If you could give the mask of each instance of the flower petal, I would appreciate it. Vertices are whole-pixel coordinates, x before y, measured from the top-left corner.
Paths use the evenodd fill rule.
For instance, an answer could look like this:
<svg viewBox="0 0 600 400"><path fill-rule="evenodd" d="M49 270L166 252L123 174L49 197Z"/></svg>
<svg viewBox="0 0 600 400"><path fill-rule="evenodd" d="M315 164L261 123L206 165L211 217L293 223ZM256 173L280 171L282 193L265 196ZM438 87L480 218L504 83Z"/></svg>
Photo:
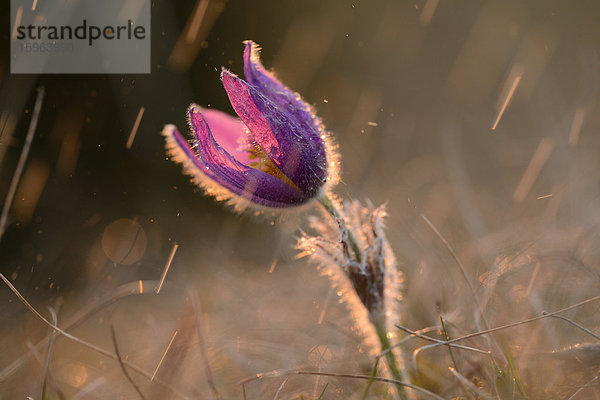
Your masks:
<svg viewBox="0 0 600 400"><path fill-rule="evenodd" d="M327 158L325 145L322 137L314 128L310 122L300 121L297 114L279 106L254 86L249 86L246 82L224 69L222 73L223 84L235 111L250 131L250 135L261 147L279 169L308 197L313 197L323 185L327 178Z"/></svg>
<svg viewBox="0 0 600 400"><path fill-rule="evenodd" d="M265 69L260 60L259 54L260 48L257 44L250 40L246 40L244 53L243 57L244 61L244 73L246 80L250 85L254 86L280 108L283 109L300 124L310 124L317 135L320 136L326 132L321 121L316 115L311 106L304 102L299 94L294 92L281 83L273 74Z"/></svg>
<svg viewBox="0 0 600 400"><path fill-rule="evenodd" d="M228 153L238 161L248 166L252 161L248 156L248 141L247 128L239 118L235 118L224 112L218 110L202 108L196 105L192 106L201 111L202 116L206 121L217 143ZM193 131L197 131L195 119L190 114L190 122Z"/></svg>
<svg viewBox="0 0 600 400"><path fill-rule="evenodd" d="M189 109L190 125L193 129L195 139L194 144L197 154L189 145L174 125L167 125L163 130L163 134L166 138L168 151L175 161L183 164L185 172L193 177L194 181L205 188L208 193L215 196L220 200L230 199L235 203L235 195L240 196L257 205L268 207L282 208L300 205L309 199L303 193L280 180L262 171L246 166L238 161L224 150L215 140L208 125L200 112L199 107L192 105Z"/></svg>

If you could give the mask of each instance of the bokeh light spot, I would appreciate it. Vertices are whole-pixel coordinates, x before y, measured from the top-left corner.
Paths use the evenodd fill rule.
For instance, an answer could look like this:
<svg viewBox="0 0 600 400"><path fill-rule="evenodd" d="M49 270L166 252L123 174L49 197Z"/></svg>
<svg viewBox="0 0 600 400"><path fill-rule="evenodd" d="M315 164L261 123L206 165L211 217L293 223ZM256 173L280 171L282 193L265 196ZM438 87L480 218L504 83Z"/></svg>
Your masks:
<svg viewBox="0 0 600 400"><path fill-rule="evenodd" d="M129 219L118 219L107 226L104 231L102 237L102 247L105 254L110 260L117 264L129 265L138 262L143 256L147 246L147 237L145 231L136 221Z"/></svg>

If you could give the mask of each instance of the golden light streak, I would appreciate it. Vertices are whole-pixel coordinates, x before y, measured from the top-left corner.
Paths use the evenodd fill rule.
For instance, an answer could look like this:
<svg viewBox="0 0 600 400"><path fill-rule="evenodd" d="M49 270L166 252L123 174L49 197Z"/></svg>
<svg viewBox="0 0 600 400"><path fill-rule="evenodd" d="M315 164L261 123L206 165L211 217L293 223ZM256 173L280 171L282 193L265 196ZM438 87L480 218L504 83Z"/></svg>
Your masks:
<svg viewBox="0 0 600 400"><path fill-rule="evenodd" d="M226 2L219 0L214 1L206 0L200 0L196 2L193 12L188 19L184 28L178 38L167 62L170 67L177 71L185 71L189 69L200 50L208 45L206 39L212 27L223 10Z"/></svg>
<svg viewBox="0 0 600 400"><path fill-rule="evenodd" d="M503 101L499 111L494 121L491 129L494 130L496 129L502 117L514 95L522 77L522 68L518 67L514 67L510 74L515 76L512 78L512 82L508 91ZM508 82L511 80L507 80L507 84Z"/></svg>
<svg viewBox="0 0 600 400"><path fill-rule="evenodd" d="M157 294L159 294L162 287L167 274L169 270L175 254L178 248L178 245L179 244L175 243L171 251L168 262L163 271L163 273L157 290Z"/></svg>
<svg viewBox="0 0 600 400"><path fill-rule="evenodd" d="M583 108L577 108L574 116L569 135L569 140L568 142L570 146L576 146L578 143L583 123L584 122L585 112Z"/></svg>
<svg viewBox="0 0 600 400"><path fill-rule="evenodd" d="M143 284L142 280L139 280L139 293L142 294L143 294Z"/></svg>
<svg viewBox="0 0 600 400"><path fill-rule="evenodd" d="M23 9L21 6L17 8L15 15L14 28L12 34L12 40L16 40L18 34L17 29L21 24L22 17L23 13Z"/></svg>
<svg viewBox="0 0 600 400"><path fill-rule="evenodd" d="M428 25L431 21L432 18L439 3L439 0L427 0L426 4L424 5L423 9L419 18L420 23L424 25Z"/></svg>
<svg viewBox="0 0 600 400"><path fill-rule="evenodd" d="M178 331L176 330L164 353L155 370L150 380L151 381L153 381L160 367L174 340L178 333Z"/></svg>
<svg viewBox="0 0 600 400"><path fill-rule="evenodd" d="M128 0L123 2L123 6L120 10L116 20L118 22L121 24L125 24L129 19L134 21L138 19L144 5L144 0Z"/></svg>
<svg viewBox="0 0 600 400"><path fill-rule="evenodd" d="M270 273L272 273L274 270L277 264L278 260L276 259L274 259L270 267L269 272Z"/></svg>
<svg viewBox="0 0 600 400"><path fill-rule="evenodd" d="M56 165L56 169L58 173L64 176L68 176L72 174L76 168L81 146L80 134L83 123L83 118L78 115L76 117L67 119L62 118L58 121L54 128L64 132Z"/></svg>
<svg viewBox="0 0 600 400"><path fill-rule="evenodd" d="M549 194L545 195L537 197L537 201L538 200L549 198L553 196L553 194Z"/></svg>
<svg viewBox="0 0 600 400"><path fill-rule="evenodd" d="M50 174L50 170L45 162L35 159L30 162L18 187L12 209L15 218L21 223L27 224L31 219L37 206L40 197Z"/></svg>
<svg viewBox="0 0 600 400"><path fill-rule="evenodd" d="M32 6L31 10L34 11L35 11L35 10L37 6L37 0L34 0Z"/></svg>
<svg viewBox="0 0 600 400"><path fill-rule="evenodd" d="M555 144L554 140L548 137L541 140L524 174L513 195L513 199L518 202L522 202L526 197L554 148Z"/></svg>
<svg viewBox="0 0 600 400"><path fill-rule="evenodd" d="M194 13L188 29L185 35L185 39L187 43L193 43L196 39L206 12L210 0L200 0L200 1L194 11Z"/></svg>
<svg viewBox="0 0 600 400"><path fill-rule="evenodd" d="M37 95L32 116L21 153L7 193L0 217L0 238L2 237L6 228L8 217L8 213L12 205L23 170L26 163L33 139L36 128L44 96L44 87L37 88Z"/></svg>
<svg viewBox="0 0 600 400"><path fill-rule="evenodd" d="M126 149L130 149L132 145L134 140L141 121L143 115L145 110L146 109L142 106L139 111L136 119L126 144Z"/></svg>
<svg viewBox="0 0 600 400"><path fill-rule="evenodd" d="M320 325L323 323L331 298L332 294L334 290L331 286L326 296L325 300L323 304L323 307L320 314L318 319L317 324Z"/></svg>
<svg viewBox="0 0 600 400"><path fill-rule="evenodd" d="M14 130L16 126L16 119L14 114L7 112L3 112L0 116L0 163L2 163L4 156L9 145L12 145L14 141L13 134Z"/></svg>
<svg viewBox="0 0 600 400"><path fill-rule="evenodd" d="M539 270L541 266L541 262L537 262L529 282L528 286L526 290L525 296L529 297L535 281L537 277Z"/></svg>

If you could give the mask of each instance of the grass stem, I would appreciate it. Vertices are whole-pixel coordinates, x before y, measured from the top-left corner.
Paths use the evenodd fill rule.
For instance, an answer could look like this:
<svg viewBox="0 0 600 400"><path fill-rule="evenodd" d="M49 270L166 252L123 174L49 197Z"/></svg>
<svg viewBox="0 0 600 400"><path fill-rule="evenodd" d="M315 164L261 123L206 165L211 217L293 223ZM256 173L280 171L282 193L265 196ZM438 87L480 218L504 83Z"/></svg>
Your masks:
<svg viewBox="0 0 600 400"><path fill-rule="evenodd" d="M403 377L398 367L397 361L395 355L391 350L385 354L387 364L391 374L394 380L399 381L403 381ZM392 346L387 336L387 331L385 327L385 320L374 324L381 346L382 353ZM396 384L398 399L404 400L408 399L406 392L403 386Z"/></svg>
<svg viewBox="0 0 600 400"><path fill-rule="evenodd" d="M443 332L445 341L449 341L450 339L446 326L445 322L442 315L440 315L440 319ZM449 353L453 363L454 367L457 372L460 372L458 366L457 362L455 358L452 350L452 346L448 345L448 347Z"/></svg>
<svg viewBox="0 0 600 400"><path fill-rule="evenodd" d="M371 387L373 382L374 382L374 379L377 375L378 366L380 358L376 358L370 377L370 378L367 382L367 384L363 392L362 398L360 399L365 400L366 400Z"/></svg>

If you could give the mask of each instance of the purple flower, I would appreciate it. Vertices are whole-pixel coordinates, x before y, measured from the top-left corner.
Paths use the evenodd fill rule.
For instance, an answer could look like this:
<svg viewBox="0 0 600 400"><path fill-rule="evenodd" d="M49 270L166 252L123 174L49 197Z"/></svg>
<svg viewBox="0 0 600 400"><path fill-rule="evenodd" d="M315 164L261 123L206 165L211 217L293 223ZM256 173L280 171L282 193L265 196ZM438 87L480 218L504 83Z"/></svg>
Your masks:
<svg viewBox="0 0 600 400"><path fill-rule="evenodd" d="M244 208L249 205L277 208L283 208L301 205L316 197L325 187L337 179L337 159L323 125L310 106L296 93L287 88L262 66L259 59L259 48L253 41L245 41L244 68L245 81L224 68L220 77L238 119L216 110L204 109L193 103L188 110L188 122L193 135L191 147L174 125L166 125L162 133L166 138L167 151L174 161L182 164L185 173L191 175L193 181L219 200L229 200L239 208Z"/></svg>

